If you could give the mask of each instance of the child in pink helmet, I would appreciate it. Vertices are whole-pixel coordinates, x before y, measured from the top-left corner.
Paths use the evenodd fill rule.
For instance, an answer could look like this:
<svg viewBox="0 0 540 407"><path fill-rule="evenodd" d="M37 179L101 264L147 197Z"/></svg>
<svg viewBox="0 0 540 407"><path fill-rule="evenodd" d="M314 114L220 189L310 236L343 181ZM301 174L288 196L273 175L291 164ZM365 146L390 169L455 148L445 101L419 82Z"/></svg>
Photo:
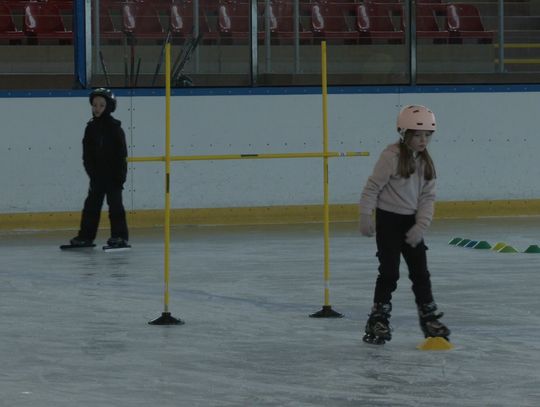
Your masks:
<svg viewBox="0 0 540 407"><path fill-rule="evenodd" d="M397 127L400 137L398 142L390 145L382 152L363 190L360 202L360 228L362 235L372 237L375 233L379 266L374 295L374 303L365 328L364 342L382 344L391 339L391 329L389 323L392 294L397 287L401 255L407 264L418 311L421 329L426 337L448 337L451 331L439 321L443 314L437 310L433 297L429 272L427 267L426 248L423 237L431 222L434 209L436 173L433 161L426 148L436 127L435 115L426 107L417 105L404 106L397 117Z"/></svg>

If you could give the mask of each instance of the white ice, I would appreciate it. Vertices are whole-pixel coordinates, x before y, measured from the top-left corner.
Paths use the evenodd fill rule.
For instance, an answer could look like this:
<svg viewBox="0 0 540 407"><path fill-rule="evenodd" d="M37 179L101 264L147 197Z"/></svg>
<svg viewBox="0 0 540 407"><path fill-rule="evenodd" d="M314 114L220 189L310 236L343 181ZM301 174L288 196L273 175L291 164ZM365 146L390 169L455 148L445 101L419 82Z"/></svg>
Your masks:
<svg viewBox="0 0 540 407"><path fill-rule="evenodd" d="M452 333L453 351L427 352L415 349L422 339L405 265L393 302L393 340L382 347L361 342L363 327L371 304L377 266L374 240L360 237L354 224L334 224L331 228L330 268L331 272L330 301L333 309L346 315L341 319L314 319L307 316L323 306L323 225L216 227L181 227L172 230L170 288L170 312L186 322L180 326L154 326L146 324L163 312L163 239L161 230L132 230L132 251L106 254L98 248L79 252L61 252L57 247L72 237L73 231L0 234L0 407L112 407L311 406L404 406L540 407L540 254L507 254L449 246L447 241L456 236L495 243L503 241L521 250L540 241L540 218L520 218L457 221L435 221L426 239L435 298ZM102 244L108 236L104 230L97 241Z"/></svg>

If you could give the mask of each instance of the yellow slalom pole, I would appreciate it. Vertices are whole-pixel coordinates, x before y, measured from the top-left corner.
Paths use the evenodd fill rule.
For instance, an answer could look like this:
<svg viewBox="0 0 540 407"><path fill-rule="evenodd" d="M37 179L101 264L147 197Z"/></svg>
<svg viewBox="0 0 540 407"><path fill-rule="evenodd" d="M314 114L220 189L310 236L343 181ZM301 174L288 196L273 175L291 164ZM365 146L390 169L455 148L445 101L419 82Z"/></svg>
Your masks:
<svg viewBox="0 0 540 407"><path fill-rule="evenodd" d="M323 175L324 219L324 299L324 305L329 306L329 252L329 223L328 180L328 159L326 155L323 159L323 164L324 168ZM328 151L328 143L327 98L327 74L326 51L326 41L323 41L321 46L322 50L322 102L323 136L323 153L326 154Z"/></svg>
<svg viewBox="0 0 540 407"><path fill-rule="evenodd" d="M168 41L165 46L166 88L165 96L166 101L165 128L166 128L165 135L165 206L164 237L164 310L161 316L154 320L149 322L149 324L160 325L174 325L183 324L183 321L172 317L169 311L169 289L170 237L170 165L171 161L170 140L170 110L171 88L171 59L170 44Z"/></svg>
<svg viewBox="0 0 540 407"><path fill-rule="evenodd" d="M323 133L323 198L324 202L323 206L324 210L324 296L324 303L322 310L310 315L312 317L339 318L344 316L332 309L329 300L329 282L330 278L329 265L329 189L328 183L329 181L328 164L328 135L327 102L327 62L326 41L321 41L321 62L322 84L322 111Z"/></svg>
<svg viewBox="0 0 540 407"><path fill-rule="evenodd" d="M164 233L164 312L169 312L169 267L170 261L169 257L170 241L170 159L171 154L170 147L170 68L170 44L166 44L166 104L165 159L165 210Z"/></svg>

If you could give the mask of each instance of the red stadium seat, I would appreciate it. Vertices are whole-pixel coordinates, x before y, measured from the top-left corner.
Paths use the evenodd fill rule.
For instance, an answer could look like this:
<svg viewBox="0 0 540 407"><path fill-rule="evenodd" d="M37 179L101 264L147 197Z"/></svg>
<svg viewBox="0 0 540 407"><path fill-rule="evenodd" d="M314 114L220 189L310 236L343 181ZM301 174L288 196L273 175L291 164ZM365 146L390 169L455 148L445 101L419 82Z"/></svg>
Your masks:
<svg viewBox="0 0 540 407"><path fill-rule="evenodd" d="M249 20L250 10L249 3L240 3L235 2L225 3L226 2L219 4L218 11L218 28L220 37L226 41L241 42L247 41L250 28Z"/></svg>
<svg viewBox="0 0 540 407"><path fill-rule="evenodd" d="M453 43L462 43L464 39L476 39L478 43L493 43L494 33L491 31L486 31L483 24L478 10L474 5L466 4L449 4L447 7L447 27L451 37L450 41Z"/></svg>
<svg viewBox="0 0 540 407"><path fill-rule="evenodd" d="M57 40L63 44L71 44L73 40L73 32L67 31L57 7L46 3L27 3L24 8L23 30L29 38L30 36L38 42L48 39Z"/></svg>
<svg viewBox="0 0 540 407"><path fill-rule="evenodd" d="M390 16L390 11L396 8L394 5L389 5L390 7L380 4L373 3L368 5L359 4L356 9L356 22L357 28L360 34L361 43L371 43L375 40L379 41L381 40L390 43L400 44L404 43L404 32L400 27L400 30L396 30Z"/></svg>
<svg viewBox="0 0 540 407"><path fill-rule="evenodd" d="M169 28L173 37L179 38L184 40L194 34L194 19L193 17L194 9L192 1L175 2L166 6L169 18ZM198 19L199 25L198 29L204 43L214 43L217 39L217 32L209 26L206 14L206 3L200 2Z"/></svg>
<svg viewBox="0 0 540 407"><path fill-rule="evenodd" d="M7 40L11 44L20 44L25 36L23 32L18 30L15 25L13 19L10 8L3 4L0 4L0 40Z"/></svg>
<svg viewBox="0 0 540 407"><path fill-rule="evenodd" d="M173 34L182 37L187 37L192 34L193 28L193 12L192 7L188 8L178 3L173 3L170 8L169 21L169 28Z"/></svg>
<svg viewBox="0 0 540 407"><path fill-rule="evenodd" d="M272 42L280 44L285 43L291 43L294 38L294 15L293 2L290 0L275 0L270 3L269 11L270 15L270 30ZM313 35L312 31L307 29L303 25L301 21L299 21L298 35L300 43L311 42ZM265 32L265 13L266 8L264 3L260 3L260 23L261 31ZM307 8L305 5L303 9L311 11L311 7Z"/></svg>
<svg viewBox="0 0 540 407"><path fill-rule="evenodd" d="M418 40L425 39L431 40L435 43L448 43L449 33L447 30L440 30L435 14L436 10L429 4L418 4L416 8L416 35Z"/></svg>
<svg viewBox="0 0 540 407"><path fill-rule="evenodd" d="M342 42L355 42L359 39L359 34L355 26L355 5L351 3L339 3L321 2L312 6L312 29L315 35L320 39L333 40L342 40Z"/></svg>
<svg viewBox="0 0 540 407"><path fill-rule="evenodd" d="M375 3L378 4L391 5L389 4L399 5L403 4L403 1L401 0L364 0L363 3L367 5L370 5Z"/></svg>
<svg viewBox="0 0 540 407"><path fill-rule="evenodd" d="M258 22L260 31L266 32L266 28L267 12L268 16L269 28L271 35L275 33L278 27L278 23L277 12L278 6L275 1L268 4L268 10L265 2L258 2L258 12L259 18ZM291 11L291 17L292 15L292 10ZM292 4L290 8L292 9Z"/></svg>
<svg viewBox="0 0 540 407"><path fill-rule="evenodd" d="M111 16L110 12L108 8L102 6L100 9L100 34L101 38L111 43L120 41L123 37L122 31L117 30L114 25Z"/></svg>
<svg viewBox="0 0 540 407"><path fill-rule="evenodd" d="M154 6L150 3L134 4L136 3L124 3L122 6L122 12L123 32L133 39L140 40L164 40L166 35L160 21L158 13Z"/></svg>
<svg viewBox="0 0 540 407"><path fill-rule="evenodd" d="M41 1L56 6L59 10L61 12L72 12L73 10L73 0L43 0Z"/></svg>

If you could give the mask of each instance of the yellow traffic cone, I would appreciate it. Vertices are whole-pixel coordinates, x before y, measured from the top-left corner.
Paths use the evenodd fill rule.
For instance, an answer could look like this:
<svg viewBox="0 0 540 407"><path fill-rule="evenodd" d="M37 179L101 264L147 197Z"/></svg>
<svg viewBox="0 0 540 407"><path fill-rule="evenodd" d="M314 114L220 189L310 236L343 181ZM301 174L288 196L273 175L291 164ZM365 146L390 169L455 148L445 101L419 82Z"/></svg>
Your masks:
<svg viewBox="0 0 540 407"><path fill-rule="evenodd" d="M417 349L427 351L441 351L450 350L454 348L454 346L444 338L440 337L427 337L422 343L417 346Z"/></svg>

